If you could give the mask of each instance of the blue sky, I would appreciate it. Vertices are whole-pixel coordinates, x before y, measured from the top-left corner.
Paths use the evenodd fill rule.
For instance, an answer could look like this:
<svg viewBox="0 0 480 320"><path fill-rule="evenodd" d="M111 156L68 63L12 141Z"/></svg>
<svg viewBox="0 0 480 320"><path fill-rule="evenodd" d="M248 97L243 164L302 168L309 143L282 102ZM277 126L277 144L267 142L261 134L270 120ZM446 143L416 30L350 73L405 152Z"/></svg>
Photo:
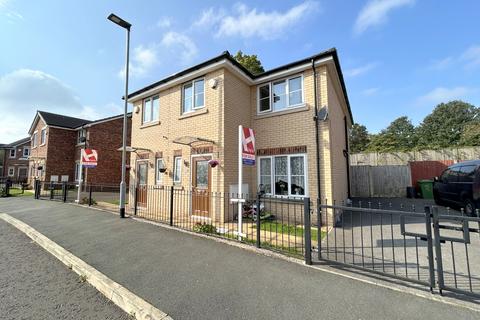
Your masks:
<svg viewBox="0 0 480 320"><path fill-rule="evenodd" d="M460 98L480 107L480 18L480 1L395 0L319 1L181 1L34 1L0 0L0 142L7 142L25 136L35 111L39 109L87 118L96 118L121 113L123 87L122 68L124 61L125 33L105 18L113 11L133 24L131 39L131 92L182 69L228 50L233 54L239 49L246 53L258 55L267 70L333 47L338 49L355 121L366 125L370 132L378 132L398 116L407 115L417 124L440 102Z"/></svg>

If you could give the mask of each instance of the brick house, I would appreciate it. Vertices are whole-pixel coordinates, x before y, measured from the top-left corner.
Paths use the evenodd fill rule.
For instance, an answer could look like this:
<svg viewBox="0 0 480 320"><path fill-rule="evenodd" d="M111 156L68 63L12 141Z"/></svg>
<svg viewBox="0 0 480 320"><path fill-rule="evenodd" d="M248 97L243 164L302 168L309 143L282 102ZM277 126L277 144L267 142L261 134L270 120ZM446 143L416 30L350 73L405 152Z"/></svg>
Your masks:
<svg viewBox="0 0 480 320"><path fill-rule="evenodd" d="M121 179L121 154L118 150L122 144L123 115L120 115L93 121L65 116L38 110L29 131L31 138L31 152L29 166L29 180L38 179L45 181L62 181L73 182L78 181L80 162L80 151L83 147L97 150L99 156L97 168L83 168L83 182L93 184L119 184ZM128 123L128 132L130 132L131 118L129 114Z"/></svg>
<svg viewBox="0 0 480 320"><path fill-rule="evenodd" d="M26 182L28 177L28 167L29 163L28 158L30 154L30 137L28 137L9 144L0 145L0 176L7 177L14 181L22 182Z"/></svg>
<svg viewBox="0 0 480 320"><path fill-rule="evenodd" d="M131 154L132 168L130 172L131 181L139 185L174 185L177 189L192 190L192 198L198 190L226 193L237 191L238 161L238 125L255 129L257 154L255 167L244 166L244 192L254 194L261 183L265 188L267 195L284 199L309 196L312 200L318 198L320 189L322 199L346 200L349 196L348 132L353 120L336 49L331 49L318 54L256 75L252 74L241 65L227 52L143 88L129 95L127 100L133 105L131 146L135 152ZM222 208L215 208L210 200L204 208L196 208L193 200L186 206L192 215L198 215L208 219L223 217ZM149 194L141 194L142 206L150 207ZM209 166L215 159L219 164L215 167Z"/></svg>

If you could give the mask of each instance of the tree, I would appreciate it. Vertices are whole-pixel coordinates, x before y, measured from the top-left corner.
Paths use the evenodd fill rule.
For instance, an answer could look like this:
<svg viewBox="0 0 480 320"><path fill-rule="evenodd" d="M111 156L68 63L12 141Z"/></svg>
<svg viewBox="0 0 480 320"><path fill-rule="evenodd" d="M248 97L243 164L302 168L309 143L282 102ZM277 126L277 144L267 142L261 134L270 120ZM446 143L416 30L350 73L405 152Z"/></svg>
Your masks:
<svg viewBox="0 0 480 320"><path fill-rule="evenodd" d="M262 65L260 60L258 59L257 55L248 55L239 50L235 55L233 58L236 60L241 64L248 70L253 74L256 75L264 72L265 71Z"/></svg>
<svg viewBox="0 0 480 320"><path fill-rule="evenodd" d="M466 125L464 129L460 138L460 145L463 146L480 146L480 121L475 121Z"/></svg>
<svg viewBox="0 0 480 320"><path fill-rule="evenodd" d="M478 108L468 103L456 100L446 103L442 103L437 106L430 115L427 116L420 125L418 129L419 147L424 148L443 148L459 146L461 143L461 138L467 126L473 122L480 112Z"/></svg>
<svg viewBox="0 0 480 320"><path fill-rule="evenodd" d="M416 129L408 117L402 116L393 121L389 126L378 134L373 136L368 148L369 151L386 152L405 151L414 149L417 144L417 140Z"/></svg>
<svg viewBox="0 0 480 320"><path fill-rule="evenodd" d="M350 151L353 153L361 152L365 150L370 142L370 137L368 133L367 129L364 125L358 124L354 124L351 129L350 134L349 143L350 141Z"/></svg>

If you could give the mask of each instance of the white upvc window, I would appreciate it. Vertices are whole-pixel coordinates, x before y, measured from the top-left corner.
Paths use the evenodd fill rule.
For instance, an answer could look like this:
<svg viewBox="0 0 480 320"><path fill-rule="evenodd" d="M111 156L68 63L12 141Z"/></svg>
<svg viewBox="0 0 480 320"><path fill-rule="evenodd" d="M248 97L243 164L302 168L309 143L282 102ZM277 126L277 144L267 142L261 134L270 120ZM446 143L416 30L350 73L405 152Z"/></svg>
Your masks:
<svg viewBox="0 0 480 320"><path fill-rule="evenodd" d="M142 123L148 123L152 122L157 121L159 120L160 102L159 95L155 96L144 99L143 104L143 110Z"/></svg>
<svg viewBox="0 0 480 320"><path fill-rule="evenodd" d="M15 149L10 149L9 152L9 158L15 158L16 156L16 149L14 148Z"/></svg>
<svg viewBox="0 0 480 320"><path fill-rule="evenodd" d="M15 168L13 167L8 167L8 176L10 177L14 177L15 173Z"/></svg>
<svg viewBox="0 0 480 320"><path fill-rule="evenodd" d="M24 147L23 150L23 156L24 158L28 158L30 154L30 147Z"/></svg>
<svg viewBox="0 0 480 320"><path fill-rule="evenodd" d="M41 130L40 143L41 146L45 144L46 142L46 128L42 128Z"/></svg>
<svg viewBox="0 0 480 320"><path fill-rule="evenodd" d="M293 154L291 155L265 156L259 157L258 182L264 186L266 194L276 196L283 196L302 197L308 195L308 184L306 172L307 171L306 154Z"/></svg>
<svg viewBox="0 0 480 320"><path fill-rule="evenodd" d="M87 132L85 128L84 130L83 128L79 130L77 134L77 144L81 144L86 142L86 140L84 141L83 142L84 138L86 139Z"/></svg>
<svg viewBox="0 0 480 320"><path fill-rule="evenodd" d="M257 87L257 114L280 111L291 108L299 107L304 105L304 94L303 75L297 75L291 77L262 84Z"/></svg>
<svg viewBox="0 0 480 320"><path fill-rule="evenodd" d="M191 112L197 109L203 108L205 104L205 81L203 78L201 79L194 80L183 85L182 104L182 113L186 113Z"/></svg>
<svg viewBox="0 0 480 320"><path fill-rule="evenodd" d="M156 161L156 178L155 176L156 181L156 185L161 185L163 184L164 168L165 170L164 162L162 158L157 158Z"/></svg>
<svg viewBox="0 0 480 320"><path fill-rule="evenodd" d="M38 140L37 142L38 131L35 131L32 136L33 146L34 148L38 146L37 145Z"/></svg>
<svg viewBox="0 0 480 320"><path fill-rule="evenodd" d="M175 157L174 158L174 164L173 181L176 185L177 184L181 183L181 179L182 163L182 158L181 156L177 156Z"/></svg>

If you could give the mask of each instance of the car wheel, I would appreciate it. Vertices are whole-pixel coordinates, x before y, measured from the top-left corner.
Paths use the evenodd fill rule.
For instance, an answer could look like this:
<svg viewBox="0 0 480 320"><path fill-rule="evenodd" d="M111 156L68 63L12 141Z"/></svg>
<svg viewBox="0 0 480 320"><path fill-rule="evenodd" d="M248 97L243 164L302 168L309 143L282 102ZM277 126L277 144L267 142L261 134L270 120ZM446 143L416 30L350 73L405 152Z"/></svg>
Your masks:
<svg viewBox="0 0 480 320"><path fill-rule="evenodd" d="M468 216L477 216L476 210L476 206L474 202L470 199L466 199L465 201L464 199L464 206L465 214Z"/></svg>

